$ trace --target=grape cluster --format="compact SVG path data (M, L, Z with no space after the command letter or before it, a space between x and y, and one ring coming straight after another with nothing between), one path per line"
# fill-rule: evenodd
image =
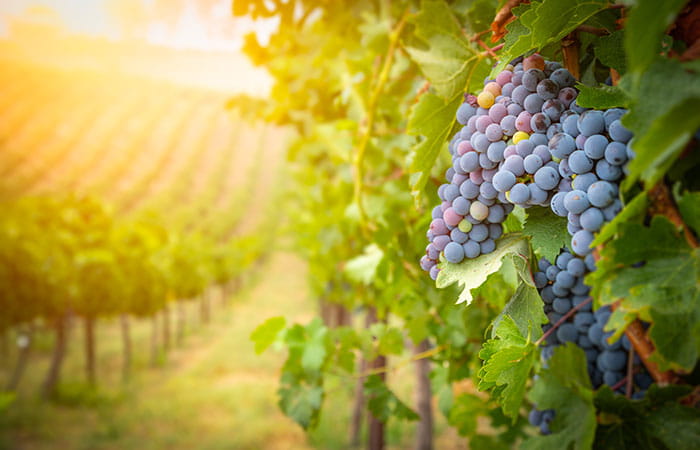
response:
M583 283L583 277L595 269L595 262L591 253L584 257L571 254L567 249L562 249L553 264L543 258L539 263L539 270L534 275L534 281L544 303L544 310L549 320L548 324L543 325L543 330L547 336L541 354L544 365L551 356L555 347L570 341L585 351L588 373L594 389L606 384L620 394L626 393L627 385L626 375L631 344L625 335L613 343L608 342L614 332L604 330L612 311L608 305L593 311L588 294L590 289ZM642 398L653 381L642 365L636 354L633 360L632 398ZM528 417L531 424L540 428L543 434L549 434L549 424L556 413L552 410L539 411L534 407ZM575 307L575 312L562 322L559 321Z

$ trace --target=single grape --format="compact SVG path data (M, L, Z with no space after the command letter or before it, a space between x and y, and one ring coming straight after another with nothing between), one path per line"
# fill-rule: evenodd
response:
M460 195L459 189L456 185L450 184L448 184L444 190L444 196L445 201L450 202L451 202Z
M533 131L537 133L545 133L553 121L544 113L539 112L532 115L531 119L530 126Z
M458 214L453 207L450 207L444 212L443 217L445 224L449 226L456 227L460 223L463 218L463 215Z
M580 222L582 228L589 231L594 232L598 231L602 227L604 220L604 216L601 210L595 207L590 207L584 211L581 215Z
M479 186L470 179L465 181L460 185L459 190L460 194L467 199L472 200L476 198L479 194Z
M495 240L501 237L501 236L503 232L503 226L499 223L492 223L488 225L489 229L489 236L490 238ZM505 213L505 208L501 207L503 208Z
M428 258L428 256L423 256L420 260L420 265L421 269L427 272L430 271L431 268L436 265L436 261Z
M518 155L513 155L506 158L500 170L506 170L512 172L516 176L522 176L525 172L524 165L524 161L522 157Z
M608 130L612 122L621 118L626 112L626 110L621 108L612 108L604 111L604 117L606 128Z
M572 152L576 150L576 144L574 139L569 134L563 133L556 133L550 140L548 144L552 155L558 158L562 159L568 157Z
M489 213L486 220L491 223L502 223L505 218L505 211L501 205L495 204L490 208Z
M566 314L571 308L571 303L569 299L565 298L557 298L552 302L552 307L555 312L561 314ZM561 274L566 272L560 272Z
M556 333L558 340L562 342L576 342L578 336L578 332L575 326L571 323L563 323L558 329Z
M444 235L448 234L447 226L442 218L437 218L432 220L429 228L433 235L437 236Z
M592 160L581 150L577 150L572 153L569 157L568 162L569 166L574 173L579 174L584 174L591 171L594 164Z
M611 204L615 198L615 191L611 183L604 181L598 181L593 183L588 187L587 194L592 205L599 208L603 208Z
M476 130L480 133L485 133L486 130L488 126L494 123L492 119L491 119L489 115L484 115L482 116L478 116L477 120L476 121Z
M431 268L429 273L432 280L436 280L438 276L440 270L437 265L436 265Z
M504 160L504 152L506 148L506 143L502 141L497 141L499 142L494 142L490 144L487 150L486 154L488 158L492 161L497 163Z
M588 173L581 174L574 178L572 182L572 187L578 190L587 191L590 185L594 183L599 180L594 173L590 172Z
M540 81L545 80L546 76L542 70L534 68L525 71L522 77L522 85L530 92L535 92Z
M459 195L452 203L452 207L454 211L458 214L462 216L466 215L469 211L469 207L471 206L471 202L465 198Z
M468 103L462 103L458 109L456 114L457 120L461 125L466 125L469 118L476 114L476 109Z
M574 251L576 253L580 255L586 255L591 252L590 245L594 238L593 234L589 231L585 230L580 230L575 233L572 238L571 243L571 247Z
M459 223L458 228L461 232L467 233L471 230L473 226L468 220L464 219Z
M567 118L560 117L560 120L562 120L563 131L567 134L573 138L576 138L580 133L578 129L578 114L573 114L566 117Z
M548 191L554 189L557 185L559 183L560 177L556 170L551 167L545 166L537 170L534 175L534 181L537 186L543 190Z
M495 241L490 238L483 241L479 244L480 246L480 250L481 254L486 254L490 253L494 251L496 247Z
M435 248L439 251L443 251L445 247L451 240L449 236L445 235L438 235L440 236L436 236L432 243L434 244Z
M507 114L507 107L502 104L498 103L494 105L489 109L488 115L495 124L498 124Z
M608 129L610 137L615 140L623 143L627 143L632 137L632 133L621 124L620 120L615 120L610 124Z
M464 251L462 245L456 242L451 242L447 244L444 250L445 259L451 263L460 263L464 258Z
M520 204L525 204L529 200L530 196L530 192L527 186L523 183L517 183L511 188L510 193L510 199L513 203Z
M561 217L567 217L568 212L564 205L564 200L566 193L564 192L558 192L551 198L550 204L552 211L557 215Z
M531 93L524 86L520 85L515 87L512 93L512 100L521 106L524 104L525 98Z
M542 112L554 122L559 121L563 112L566 110L566 106L558 99L549 99L544 102L542 106Z
M470 214L475 220L482 221L487 218L489 212L489 208L483 203L479 201L474 201L470 207Z
M462 244L468 239L468 234L463 232L458 228L454 228L450 233L450 237L452 241L457 243Z
M481 168L489 170L494 168L499 164L489 159L487 153L480 153L479 156L479 164ZM482 172L482 177L483 175L483 170Z
M584 191L574 190L567 193L564 200L564 205L568 211L577 214L581 214L584 210L590 206L590 204L587 195Z
M461 156L459 162L460 167L466 172L471 172L475 170L480 167L479 164L479 154L476 152L468 152Z
M495 174L493 180L493 186L497 191L501 192L505 192L511 189L516 182L516 176L511 172L504 167Z
M627 146L619 142L612 142L605 148L605 159L608 163L612 165L619 166L623 164L627 161Z
M523 104L525 110L531 114L534 114L541 111L544 101L544 99L537 94L534 93L527 96Z
M592 110L588 110L581 114L578 119L578 128L581 133L586 136L591 136L595 134L603 133L605 130L605 121L602 111Z
M558 98L559 100L564 106L568 108L572 101L576 99L578 92L574 88L570 87L565 87L559 91Z
M489 200L494 199L498 196L498 191L494 188L491 182L485 181L480 185L480 195L483 199L487 199Z
M561 68L556 70L550 75L550 79L556 83L560 88L573 87L576 81L572 74L566 69Z
M535 184L530 183L532 184L528 184L528 188L530 191L530 201L529 199L530 204L536 205L547 206L548 196L549 196L548 192L542 189Z
M470 240L463 244L463 248L465 257L471 259L475 258L479 256L481 251L479 243L472 240Z

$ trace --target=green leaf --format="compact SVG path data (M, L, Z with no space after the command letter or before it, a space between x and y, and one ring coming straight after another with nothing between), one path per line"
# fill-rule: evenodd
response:
M328 335L328 329L318 317L307 325L306 330L308 338L303 349L301 361L301 365L305 370L310 372L319 370L323 364L327 355L326 342Z
M648 203L647 193L643 192L638 195L622 209L622 211L615 216L612 221L606 223L597 235L591 245L596 246L603 243L613 237L618 231L619 227L623 224L641 220L645 215Z
M589 108L602 109L607 109L617 107L627 107L629 100L627 93L617 86L612 86L602 85L598 87L591 87L579 83L576 87L580 90L576 102L581 106Z
M437 279L437 287L442 288L458 283L461 291L457 303L471 303L473 299L471 290L480 286L485 282L489 275L498 271L501 267L504 258L512 258L514 262L518 259L526 261L529 259L529 247L526 239L521 234L513 233L498 239L496 249L491 253L480 256L474 259L467 259L459 264L442 263L440 272Z
M642 73L649 67L660 52L662 38L669 25L673 23L679 10L686 4L688 0L634 0L634 6L630 11L625 24L625 49L630 72ZM670 82L667 86L678 86Z
M373 416L383 422L387 421L392 417L411 421L419 419L419 415L412 410L393 393L379 375L370 375L364 383L365 393L368 398L367 406Z
M284 374L281 380L281 387L278 392L280 397L279 404L283 412L305 429L312 427L316 424L324 396L324 391L322 386L316 385L303 385L291 382L289 374Z
M345 272L351 280L369 285L375 277L379 265L384 257L383 251L375 244L371 244L365 248L363 254L348 261L345 266Z
M601 252L596 271L586 277L586 282L593 287L592 295L606 305L621 300L617 309L622 314L633 314L653 323L648 333L656 348L654 358L663 370L672 369L692 370L700 353L700 288L697 282L700 277L700 250L691 248L672 223L662 216L654 216L649 227L633 223L622 224L619 228L618 237L607 244ZM641 267L637 266L639 262L645 262Z
M444 99L454 99L455 95L463 93L466 88L478 60L476 48L466 38L460 24L447 4L443 1L429 1L421 1L421 10L410 20L415 26L415 36L424 46L405 46L406 50L428 80L438 96Z
M536 347L527 336L523 336L518 326L510 316L504 316L495 331L496 337L487 341L478 355L485 362L479 372L480 381L478 386L479 390L492 390L492 395L497 398L505 415L515 419L519 415L519 410L524 398L526 384L538 354Z
M618 30L607 36L600 37L597 41L594 51L597 58L605 65L618 71L619 75L624 75L626 71L626 56L624 48L624 30Z
M596 448L603 450L611 450L625 448L633 448L643 450L693 449L700 440L700 411L679 404L678 399L690 391L687 387L672 386L664 389L652 384L647 394L641 401L632 401L620 395L616 395L605 385L595 395L595 404L600 413L601 421L596 431Z
M527 215L523 230L523 234L530 237L532 247L535 253L545 258L550 261L554 261L556 257L560 252L561 248L569 246L571 239L567 229L567 219L556 215L548 208L531 208L527 210Z
M284 317L279 316L270 318L260 325L251 333L250 338L255 344L255 353L260 354L265 350L275 341L287 322Z
M700 115L696 114L695 106L700 100L700 83L698 75L688 71L679 61L659 58L640 76L639 81L630 92L630 97L635 100L630 103L630 110L622 119L623 124L635 135L630 145L636 154L629 166L629 172L623 183L623 189L628 190L640 177L649 188L664 174L700 125ZM629 84L629 74L620 81Z
M461 93L457 94L447 102L436 95L428 92L421 96L419 102L412 108L409 118L407 133L416 136L424 136L411 150L410 161L412 195L417 196L427 183L432 169L440 153L447 146L446 142L456 120L455 115L457 110L463 99Z
M687 192L682 195L678 201L678 206L684 222L692 228L696 233L700 234L700 192Z
M495 337L495 332L503 318L507 316L512 319L523 336L531 336L531 340L537 340L542 334L541 325L547 323L548 319L544 313L543 306L544 304L536 288L529 286L522 282L508 303L499 315L494 319L492 331L492 337Z
M590 449L593 445L596 427L596 414L593 402L593 393L588 374L586 358L583 350L572 343L556 347L553 355L548 362L548 367L541 371L528 397L539 410L556 409L555 417L550 425L552 435L532 437L524 442L522 448L527 450L542 449Z
M506 38L504 47L500 55L501 60L497 67L492 70L492 76L501 71L509 61L532 50L538 50L550 44L559 42L568 34L592 16L608 7L609 3L607 0L571 0L567 1L555 0L544 0L539 2L533 2L526 8L519 8L513 12L519 18L507 27L509 32Z

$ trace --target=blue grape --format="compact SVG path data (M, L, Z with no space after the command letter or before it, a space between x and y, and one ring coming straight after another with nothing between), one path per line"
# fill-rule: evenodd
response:
M479 186L470 180L466 180L460 185L459 190L460 194L467 199L472 200L476 198L479 194Z
M487 155L490 160L494 162L501 162L504 158L504 152L506 148L506 143L502 141L497 141L499 142L494 142L490 144L487 150Z
M553 156L562 159L568 157L572 152L576 150L576 144L573 138L569 135L565 133L556 133L550 140L548 144L551 152Z
M557 313L562 314L566 314L571 308L571 301L566 298L556 298L552 304L553 310ZM560 272L563 273L565 272Z
M549 99L544 102L542 106L542 111L551 121L555 122L560 120L562 114L566 109L565 105L561 101L557 99Z
M480 194L483 199L494 199L498 196L498 191L494 188L491 182L485 181L480 185Z
M578 136L580 133L578 129L577 121L579 116L577 114L573 114L566 117L563 121L562 125L564 133L569 135L574 138Z
M593 110L589 110L582 113L581 114L578 119L578 126L580 133L586 136L591 136L595 134L603 133L605 130L605 121L602 111Z
M430 268L429 274L432 280L436 280L440 270L439 269L437 265L434 265L434 266Z
M503 226L499 223L492 223L488 225L489 231L489 237L495 240L502 236L503 230ZM505 214L506 209L502 206Z
M604 117L606 129L609 129L610 125L615 121L619 119L626 113L626 109L616 108L610 108L603 113Z
M554 189L557 185L559 183L560 177L556 170L549 166L545 166L536 171L534 175L534 181L537 186L543 190L548 191Z
M572 183L572 187L578 190L587 191L591 184L598 181L598 177L594 173L590 172L588 173L580 174L575 178L573 179Z
M460 263L464 258L464 251L462 245L456 242L451 242L445 247L444 252L445 258L448 262L453 263Z
M631 139L632 133L621 124L620 120L614 120L609 126L608 131L611 138L615 140L623 143L627 143Z
M440 205L438 205L434 207L432 211L432 218L435 219L441 219L443 215L443 213Z
M460 193L459 189L456 185L450 184L445 188L444 193L445 198L444 196L445 201L450 202L451 202L460 195Z
M556 266L561 270L565 270L567 267L569 261L575 257L572 254L567 251L564 251L558 255L555 261Z
M480 254L480 246L478 242L470 240L463 244L463 249L465 257L471 259L478 257Z
M510 193L510 198L513 203L518 204L525 204L529 200L530 196L530 192L527 186L523 183L517 183L511 188Z
M532 115L530 122L530 126L533 131L537 133L546 133L548 129L552 122L552 119L547 115L541 112L539 112ZM520 142L526 142L525 140Z
M458 109L456 114L457 120L461 125L466 125L468 119L476 114L476 109L468 103L462 103Z
M537 94L541 97L546 100L553 99L557 97L560 89L557 83L549 79L544 79L537 84L536 89Z
M577 150L572 153L569 157L568 162L569 166L574 173L579 174L584 174L591 171L593 167L593 162L582 150Z
M529 140L523 140L519 142L515 145L516 152L520 157L524 158L532 153L535 147L533 143Z
M541 134L532 134L528 140L528 141L532 143L534 147L536 147L540 145L547 145L549 140L547 137Z
M546 206L548 198L548 192L542 189L535 184L528 184L528 188L530 191L530 203L535 205L539 205Z
M602 212L604 217L606 221L611 221L622 209L621 203L619 199L615 199L609 206L603 208Z
M505 168L503 168L494 175L492 183L495 189L500 192L505 192L511 189L516 182L516 176L511 172Z
M550 79L556 83L561 88L570 87L574 86L576 81L572 74L566 69L562 68L556 70L550 75Z
M561 270L560 268L559 268L555 265L551 265L546 269L545 273L547 277L550 281L555 281L556 277Z
M604 181L598 181L591 184L588 188L587 193L590 203L597 208L603 208L611 204L615 198L615 191L611 183Z
M571 247L573 251L577 254L582 255L586 255L591 252L590 245L594 238L593 234L589 231L585 230L580 230L575 233L572 238L571 243Z
M566 217L568 212L564 205L564 198L567 193L561 192L557 192L552 198L550 202L550 206L553 212L557 215L561 217Z
M562 287L567 289L573 287L575 283L575 277L565 270L563 269L557 274L555 282Z
M586 209L590 206L590 204L587 195L584 191L574 190L567 193L564 199L564 205L567 210L575 214L580 214Z
M521 176L525 173L524 166L524 161L522 157L518 155L511 155L506 158L503 164L502 168L512 173L516 176Z
M489 231L487 225L483 224L475 224L469 234L469 238L474 241L479 242L483 241L488 237Z
M542 272L536 272L533 276L535 284L535 285L538 289L542 289L543 288L547 285L548 281L546 275Z
M486 220L491 223L502 223L505 218L505 211L501 205L496 204L489 209L489 213Z
M491 142L485 134L476 132L473 136L471 140L472 147L479 152L485 152L488 148Z
M495 168L498 164L489 159L487 154L485 153L480 153L479 156L479 164L481 168L487 169L491 169Z
M544 101L538 94L534 93L527 96L523 104L525 110L531 114L534 114L541 111Z
M612 142L605 148L605 159L608 163L612 165L619 166L623 164L627 161L627 146L619 142Z
M458 244L462 244L468 240L468 234L464 232L463 232L458 228L454 228L450 233L450 237L452 241L458 243Z
M621 351L612 351L606 350L601 353L605 365L609 370L616 371L620 371L626 366L627 360L627 356L625 352Z
M530 92L535 92L539 83L546 78L546 76L543 71L539 69L533 68L525 71L522 77L522 86L526 88Z
M542 167L544 163L540 157L534 154L530 154L524 158L524 168L527 173L533 174Z
M579 258L573 258L569 260L566 266L566 270L574 276L579 277L584 276L586 269L584 261Z
M563 323L558 329L556 333L558 340L562 342L576 342L578 336L578 332L575 326L571 323Z
M455 212L460 215L465 216L469 211L470 205L471 207L471 202L465 198L459 195L452 203L452 207Z
M498 141L503 137L503 132L499 124L493 123L486 128L485 135L489 141L493 142Z
M549 126L545 135L547 139L548 140L552 138L555 134L563 132L563 128L561 124L559 123L553 123L553 124Z
M496 247L495 241L490 238L485 240L480 243L480 250L481 254L486 254L490 253L494 251Z
M595 207L590 207L584 211L581 215L580 220L580 226L584 229L593 232L600 230L603 224L604 220L604 216L601 210Z

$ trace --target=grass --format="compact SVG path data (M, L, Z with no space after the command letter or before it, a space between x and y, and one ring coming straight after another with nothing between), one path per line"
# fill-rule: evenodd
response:
M308 297L304 264L292 255L280 253L273 256L255 280L234 298L232 306L224 307L218 302L213 309L213 321L206 326L196 323L198 304L188 305L189 330L184 344L171 350L159 367L149 367L150 322L143 320L132 322L134 371L128 384L121 381L121 343L117 321L106 321L98 325L98 389L91 388L83 381L82 332L79 326L73 329L60 391L54 402L40 402L36 395L49 361L51 345L49 336L40 336L16 398L4 411L0 408L0 448L17 449L301 449L313 448L334 449L347 448L349 420L354 379L329 378L324 414L317 429L308 434L279 411L276 395L279 371L285 355L281 352L269 351L257 356L248 337L253 329L268 317L283 315L289 320L306 322L315 315L315 304ZM414 425L392 421L387 434L391 448L411 448ZM392 385L400 397L410 404L414 373L410 365L391 374ZM439 416L436 426L438 448L463 448L464 444ZM6 360L0 369L0 380L5 381L11 364Z

